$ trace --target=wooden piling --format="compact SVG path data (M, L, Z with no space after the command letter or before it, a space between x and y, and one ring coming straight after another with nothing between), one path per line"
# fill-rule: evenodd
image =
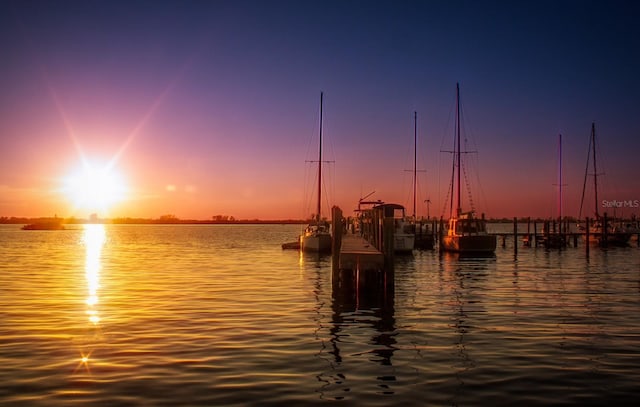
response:
M444 251L442 241L443 243L444 231L444 221L442 217L440 219L439 225L438 236L438 241L439 251L442 252Z
M585 251L587 258L589 257L589 253L590 245L589 240L590 236L589 235L590 224L590 220L588 217L584 220L586 221L585 234Z
M332 255L332 269L335 274L339 268L339 255L341 247L342 237L342 227L343 217L342 210L336 206L332 206Z
M518 244L518 232L517 217L514 217L513 231L514 243L514 257L517 256L518 248L517 250Z
M600 245L604 247L607 247L608 243L608 217L606 212L605 211L603 218L603 222L601 235L600 240Z

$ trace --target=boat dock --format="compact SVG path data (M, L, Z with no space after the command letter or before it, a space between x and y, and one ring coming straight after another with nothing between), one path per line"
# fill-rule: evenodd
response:
M346 234L342 236L341 245L339 252L338 267L343 270L347 269L356 270L378 270L384 268L384 254L360 236L351 234Z
M334 295L347 298L356 303L360 301L362 295L375 295L381 304L393 303L395 280L393 248L394 229L393 218L386 217L384 211L378 211L375 216L380 218L380 222L372 223L378 226L375 232L376 237L369 235L367 240L367 235L348 233L344 221L341 209L334 206L332 210L332 254L332 288Z
M375 219L367 230L360 234L348 233L344 225L344 220L341 209L337 207L332 207L332 234L333 238L332 245L332 252L339 255L333 257L333 271L338 274L341 270L364 271L387 271L393 269L394 256L393 251L394 228L393 217L385 213L383 209L373 211Z

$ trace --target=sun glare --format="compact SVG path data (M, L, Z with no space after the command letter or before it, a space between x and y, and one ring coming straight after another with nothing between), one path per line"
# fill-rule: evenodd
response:
M106 211L114 204L124 199L126 190L125 184L122 178L114 169L109 166L99 167L92 166L88 164L84 164L81 168L75 171L66 178L64 188L66 197L71 200L76 209L83 209L91 211Z

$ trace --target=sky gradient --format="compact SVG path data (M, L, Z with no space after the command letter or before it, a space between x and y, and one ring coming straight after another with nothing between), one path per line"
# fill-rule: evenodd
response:
M324 153L326 161L323 215L329 214L329 205L339 205L347 215L356 207L359 198L375 191L371 198L411 206L414 130L414 110L418 118L418 215L448 216L448 188L451 176L453 143L456 82L460 82L464 135L469 153L465 166L475 208L490 217L550 217L558 214L558 133L563 135L563 215L578 216L592 121L597 125L600 199L623 201L640 200L638 156L640 149L640 5L631 1L442 2L420 1L179 1L2 1L0 11L0 216L89 216L93 211L104 217L157 217L168 214L191 219L207 219L220 214L242 219L302 219L315 211L315 164L307 162L317 158L320 92L324 92ZM110 205L78 204L68 190L69 179L84 162L121 180ZM640 208L619 208L617 214L640 214Z

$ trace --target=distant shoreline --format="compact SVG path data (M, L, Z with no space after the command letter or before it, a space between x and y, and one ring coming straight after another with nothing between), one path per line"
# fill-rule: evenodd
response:
M251 225L264 224L268 225L281 224L307 224L311 220L295 219L263 220L259 219L236 219L206 220L169 218L163 217L155 219L143 218L123 218L91 219L51 217L0 217L0 224L30 224L55 221L65 224L89 224L93 223L100 224L137 224L141 225L148 224L171 225L175 224L192 225ZM519 223L552 221L557 219L546 218L518 217L517 220ZM513 223L514 218L488 218L487 221L493 223ZM580 221L574 217L565 217L562 222L567 222L574 223ZM438 222L438 219L433 218L429 220L421 220L424 222ZM624 221L630 220L625 218Z
M193 225L202 224L206 225L215 224L307 224L308 220L287 219L283 220L267 220L253 219L231 220L206 220L184 219L161 219L129 218L97 219L94 220L73 218L39 217L35 218L17 217L0 217L0 224L30 224L57 220L64 224L87 224L91 223L102 224L178 224Z

